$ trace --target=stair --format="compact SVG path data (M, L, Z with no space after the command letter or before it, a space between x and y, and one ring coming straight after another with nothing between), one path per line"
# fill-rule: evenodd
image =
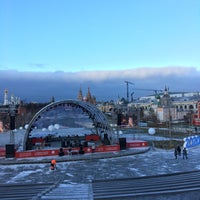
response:
M89 184L69 183L67 183L63 182L53 189L47 193L42 195L43 196L39 198L41 199L56 200L66 199L64 200L93 200L93 197L92 186L89 182Z

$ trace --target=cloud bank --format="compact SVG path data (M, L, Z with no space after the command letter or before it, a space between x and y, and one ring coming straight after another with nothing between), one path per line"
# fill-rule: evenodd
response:
M14 70L0 70L1 75L0 84L0 99L2 102L4 88L9 89L9 92L29 102L32 101L46 102L50 100L53 95L57 100L66 99L76 99L81 86L84 96L87 92L87 88L90 87L92 95L96 96L97 100L107 100L116 99L119 97L126 97L126 85L124 81L129 81L134 83L134 85L130 85L130 92L134 91L135 97L147 94L147 91L135 91L134 88L149 89L164 89L165 85L169 87L171 91L176 92L198 91L200 90L199 85L200 71L194 67L175 67L153 68L143 67L145 68L140 68L124 70L92 71L83 71L74 73L61 71L51 72L21 72Z

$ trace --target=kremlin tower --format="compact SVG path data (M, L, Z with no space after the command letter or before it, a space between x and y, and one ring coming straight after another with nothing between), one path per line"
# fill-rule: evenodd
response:
M78 97L77 99L81 101L83 101L83 99L82 90L80 86Z
M96 104L96 99L93 95L93 98L90 91L90 89L88 86L88 91L86 96L83 97L82 90L80 87L79 92L77 99L81 101L85 101L91 103L92 104Z
M4 101L3 105L8 105L9 104L8 97L8 90L6 88L4 91Z
M90 89L88 86L88 90L86 98L89 102L92 100Z

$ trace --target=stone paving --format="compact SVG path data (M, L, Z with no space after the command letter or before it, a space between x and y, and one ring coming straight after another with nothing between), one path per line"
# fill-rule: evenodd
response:
M54 183L59 182L64 184L64 187L75 187L79 185L85 185L85 194L92 195L92 194L88 189L93 180L101 180L123 178L130 178L174 173L178 172L200 170L200 164L199 155L200 147L195 147L197 148L190 149L188 153L188 159L186 160L181 157L175 160L173 150L149 149L143 149L143 152L136 150L132 151L128 150L121 151L118 155L117 153L99 154L95 153L90 155L79 155L71 158L67 157L56 157L58 161L57 164L57 169L54 171L50 170L50 162L51 158L24 159L20 160L10 159L0 159L1 170L0 173L1 177L0 184L33 183Z
M104 156L106 154L98 155L96 154L97 158L93 159L94 154L90 156L87 156L87 159L78 160L78 157L72 161L68 158L62 162L58 156L57 168L55 171L51 171L49 165L50 167L48 160L36 159L34 163L32 159L18 161L24 163L22 164L14 163L14 160L8 160L6 165L5 159L1 160L1 173L0 171L1 176L0 183L19 183L30 182L34 183L43 182L49 182L61 180L66 180L69 182L87 183L92 181L94 179L102 179L123 178L155 175L173 173L184 171L191 171L200 169L199 151L200 147L196 147L188 152L188 160L183 160L181 156L176 160L173 154L173 150L169 150L151 149L148 151L141 154L135 153L126 155L109 158L111 154L106 155L109 157ZM48 158L49 160L52 158Z

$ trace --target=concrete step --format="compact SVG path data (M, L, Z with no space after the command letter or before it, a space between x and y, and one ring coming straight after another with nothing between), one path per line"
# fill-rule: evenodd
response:
M75 200L93 200L93 197L92 186L89 182L89 184L69 183L61 183L55 188L50 191L42 196L41 199L56 200L64 199Z

